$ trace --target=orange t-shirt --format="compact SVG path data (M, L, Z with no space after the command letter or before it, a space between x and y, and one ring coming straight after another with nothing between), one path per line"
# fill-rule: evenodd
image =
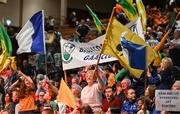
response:
M34 110L38 109L37 108L35 104L35 98L34 100L35 93L33 93L35 92L31 93L24 98L21 98L19 101L19 112L29 111Z

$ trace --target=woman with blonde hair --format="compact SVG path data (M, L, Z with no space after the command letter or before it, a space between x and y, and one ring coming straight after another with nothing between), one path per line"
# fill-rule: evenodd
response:
M171 89L171 87L174 81L174 76L173 78L172 72L173 64L171 58L166 57L162 59L159 70L158 69L158 74L160 78L160 83L157 88L158 89Z

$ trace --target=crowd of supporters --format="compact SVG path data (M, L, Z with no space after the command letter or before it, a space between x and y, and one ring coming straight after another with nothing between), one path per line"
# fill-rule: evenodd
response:
M180 28L174 28L172 19L173 13L170 17L163 20L166 16L162 14L156 7L147 9L147 13L155 11L154 15L148 15L148 25L145 37L146 42L153 48L159 43L168 29L172 29L172 31L169 35L167 41L163 44L163 48L159 52L161 63L157 66L150 65L146 71L138 79L128 73L128 69L122 67L118 61L97 65L86 66L78 69L78 71L71 76L71 72L68 74L70 81L67 82L76 100L77 107L74 109L61 102L57 102L56 98L60 84L60 80L51 80L44 74L33 69L29 64L27 60L23 60L23 65L16 65L21 69L16 72L9 68L11 74L7 77L0 75L0 114L34 114L38 113L47 114L121 114L180 114L180 112L170 112L162 110L156 110L155 97L155 90L180 90L180 59L179 61L180 53ZM90 27L83 19L77 26L74 21L70 23L70 27L78 27L71 40L77 40L80 42L87 42L96 38L99 36L98 32ZM73 21L74 19L75 13L73 11L72 15ZM125 17L121 16L119 17L125 19ZM54 29L52 26L51 28L52 32ZM170 9L169 13L174 10Z

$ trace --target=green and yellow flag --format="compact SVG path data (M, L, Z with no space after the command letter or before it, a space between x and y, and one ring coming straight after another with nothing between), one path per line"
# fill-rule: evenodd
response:
M3 26L0 24L0 38L2 51L0 55L0 72L12 63L13 69L13 70L17 70L15 61L15 57L11 57L12 51L12 45L10 39L10 38L7 33Z
M7 50L8 55L11 56L12 52L12 46L11 41L6 31L2 25L0 23L0 36L1 34L0 40L3 40L5 44L5 46Z
M98 18L97 16L91 9L87 4L86 6L92 17L96 26L98 31L101 33L103 32L101 31L105 28L103 28L103 24L101 22Z
M138 15L135 7L133 6L132 1L133 0L117 0L115 1L119 1L118 2L123 8L123 10L130 21L135 21L138 17Z

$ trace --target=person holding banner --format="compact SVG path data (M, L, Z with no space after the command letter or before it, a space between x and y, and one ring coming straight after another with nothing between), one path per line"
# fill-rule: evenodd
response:
M180 81L175 81L171 89L171 90L176 91L180 90ZM161 114L180 114L180 112L178 111L161 111Z
M105 87L104 83L103 82L99 76L99 75L96 74L96 70L88 70L86 74L86 80L88 84L86 87L85 86L81 92L81 96L82 104L85 105L89 105L92 109L95 114L95 112L99 113L102 112L102 98L101 94L103 91ZM96 81L97 79L97 83Z

